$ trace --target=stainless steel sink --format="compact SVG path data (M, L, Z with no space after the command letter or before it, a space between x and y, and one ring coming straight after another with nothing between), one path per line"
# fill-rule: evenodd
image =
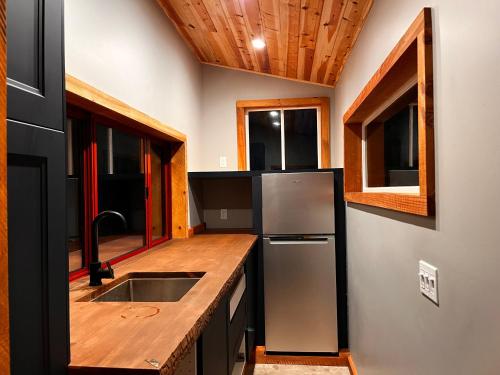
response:
M149 274L146 273L142 274L129 274L130 277L107 290L90 299L93 302L174 302L178 301L200 280L204 273L164 273L160 274L156 273Z

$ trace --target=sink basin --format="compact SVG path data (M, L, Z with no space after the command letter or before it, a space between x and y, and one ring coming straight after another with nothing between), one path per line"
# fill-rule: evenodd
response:
M141 274L129 274L126 279L109 288L105 291L90 299L93 302L174 302L178 301L200 280L204 273L143 273Z

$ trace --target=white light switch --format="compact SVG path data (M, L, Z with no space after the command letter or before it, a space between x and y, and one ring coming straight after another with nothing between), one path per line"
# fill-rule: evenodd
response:
M419 273L418 273L420 288L421 293L426 296L437 305L439 304L438 295L438 269L430 264L424 261L420 260L419 263Z
M227 220L228 216L227 215L227 209L221 209L220 212L220 219L223 220Z
M220 156L220 168L227 168L227 160L226 156Z

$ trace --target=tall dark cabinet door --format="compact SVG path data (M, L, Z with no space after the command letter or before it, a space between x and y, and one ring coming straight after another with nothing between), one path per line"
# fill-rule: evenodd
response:
M63 133L47 130L8 120L8 225L9 247L9 272L11 347L11 369L13 375L38 374L65 374L68 362L68 287L67 254L65 250L65 138Z
M7 160L9 271L9 283L11 346L11 375L62 375L67 373L69 353L68 270L66 243L65 190L64 77L62 0L8 0L7 5L7 74L8 78L7 131Z
M8 103L8 118L19 121L63 131L64 115L63 107L64 83L63 27L63 5L62 0L7 0L7 65L8 87L7 91Z

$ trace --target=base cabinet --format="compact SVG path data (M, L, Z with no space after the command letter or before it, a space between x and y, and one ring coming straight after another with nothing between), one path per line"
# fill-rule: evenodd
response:
M228 344L227 325L227 298L225 295L211 319L211 320L198 341L198 345L197 349L198 355L198 375L223 375L228 374L228 353L227 348Z
M247 334L253 319L247 318L253 314L248 309L255 305L251 300L254 294L247 291L254 290L248 285L256 279L250 274L254 268L245 264L245 274L236 280L228 293L223 297L209 323L198 340L197 345L197 375L241 375L244 370L246 360L255 349L253 342L249 343ZM248 258L247 262L253 262L253 249Z

